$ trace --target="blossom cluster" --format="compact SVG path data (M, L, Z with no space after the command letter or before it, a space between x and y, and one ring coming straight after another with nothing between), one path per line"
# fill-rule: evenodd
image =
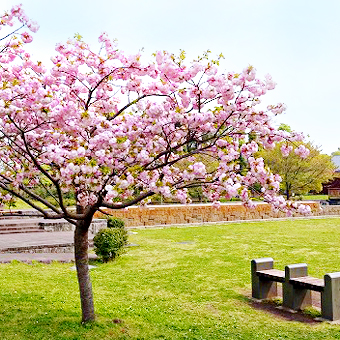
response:
M205 195L216 204L222 198L240 197L249 206L253 205L250 193L256 185L260 185L263 197L275 207L288 211L291 207L278 196L280 177L271 173L257 153L260 148L273 148L277 142L285 140L298 140L300 136L277 130L272 123L271 117L283 112L286 108L282 103L262 109L260 97L275 88L275 83L269 75L263 80L256 78L256 69L250 66L239 72L220 73L216 62L209 60L186 62L177 60L172 54L162 51L156 53L154 61L144 64L140 53L126 56L104 32L99 38L102 52L96 53L79 37L56 46L56 55L51 58L53 66L50 70L42 64L34 62L21 45L14 48L9 40L9 48L0 57L21 54L22 64L12 63L13 58L4 59L9 65L0 71L0 123L1 127L0 150L2 175L0 187L16 192L47 183L56 187L60 206L63 193L73 192L76 196L78 204L84 207L98 205L126 206L155 193L188 203L187 187L202 186ZM35 33L37 26L26 18L21 7L17 6L1 18L1 25L12 25L15 17ZM26 32L21 35L22 42L29 42L33 39ZM308 152L300 146L295 152L304 158ZM281 151L285 154L291 150L287 147Z
M25 53L24 44L31 43L33 40L33 36L26 31L20 33L20 35L14 34L22 28L27 28L34 33L38 31L39 25L35 22L29 19L25 13L21 5L17 5L12 7L10 11L4 13L0 18L0 31L6 27L10 30L13 30L7 35L9 39L5 40L5 43L2 47L0 44L0 64L7 64L13 62L17 56ZM16 29L12 29L17 24L21 24L21 27Z

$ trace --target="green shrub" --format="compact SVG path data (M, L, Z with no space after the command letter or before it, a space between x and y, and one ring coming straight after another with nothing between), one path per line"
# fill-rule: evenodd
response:
M108 228L102 229L96 234L93 240L94 244L94 250L97 256L101 258L103 262L107 262L114 259L120 255L123 251L124 247L127 243L127 232L124 226L124 221L118 218L110 217L107 224Z
M109 217L107 220L107 227L110 228L115 228L124 229L125 223L122 219L114 217Z

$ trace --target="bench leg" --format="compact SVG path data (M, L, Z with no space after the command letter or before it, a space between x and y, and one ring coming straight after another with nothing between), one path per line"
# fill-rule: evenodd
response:
M293 265L289 265L285 267L285 281L283 284L283 307L288 308L294 310L299 310L303 308L312 304L311 294L310 290L298 287L293 286L289 281L290 279L294 278L307 276L308 269L306 264L295 264Z
M252 289L252 297L256 299L264 299L271 298L277 296L277 283L273 281L268 280L264 280L257 276L256 272L262 270L273 269L274 264L274 260L271 258L263 258L259 259L253 259L251 262Z
M321 294L321 300L322 318L333 321L340 319L340 271L335 273L331 273L324 276L324 280L325 284L324 290Z

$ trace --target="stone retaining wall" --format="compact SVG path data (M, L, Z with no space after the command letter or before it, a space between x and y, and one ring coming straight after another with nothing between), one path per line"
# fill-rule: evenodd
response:
M340 215L340 205L324 205L322 206L321 207L321 213L320 211L319 215Z
M211 204L171 205L165 205L149 206L144 208L136 207L129 207L128 209L116 210L105 209L111 214L116 217L123 219L127 227L178 224L213 222L224 221L247 220L258 219L281 218L286 217L286 214L279 212L274 212L269 204L262 203L258 203L255 209L248 209L239 203L226 203L216 210ZM304 202L304 204L308 204L311 208L314 216L325 215L327 214L334 215L340 214L340 206L323 206L324 210L321 210L319 202ZM95 218L104 216L100 213L96 213ZM294 216L302 216L298 214Z
M74 231L76 227L72 224L66 221L66 220L61 219L59 220L43 220L43 221L39 223L39 226L46 231L58 232L61 231ZM100 229L104 228L108 225L107 224L106 220L100 219L93 219L91 223L90 229L89 229L91 233L96 234Z
M21 247L17 247L2 249L0 250L0 254L7 253L26 253L30 254L41 253L73 253L74 251L74 244L72 243L67 245L63 244L59 245L49 245L33 246Z

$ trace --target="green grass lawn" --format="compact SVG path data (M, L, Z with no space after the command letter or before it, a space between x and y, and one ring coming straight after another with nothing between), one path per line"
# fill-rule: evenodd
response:
M19 199L17 199L14 206L10 206L7 204L4 205L4 208L7 210L23 210L28 209L33 210L33 209L30 205L23 201ZM43 208L47 208L45 205L40 202L36 201L34 203L38 206Z
M327 195L303 195L302 198L304 200L328 200L329 198L329 196Z
M80 305L75 271L70 270L71 265L54 263L50 265L13 263L0 265L0 340L59 339L239 339L261 339L265 340L288 339L340 339L340 325L295 321L290 321L279 315L255 307L250 300L250 262L252 258L273 257L276 261L276 268L283 269L286 264L305 262L309 264L309 274L320 278L327 272L340 271L340 219L322 219L255 223L240 223L200 227L139 230L137 235L130 235L129 241L141 246L128 248L126 253L115 262L104 264L97 263L97 268L91 270L96 310L99 319L95 324L84 326L80 325Z

